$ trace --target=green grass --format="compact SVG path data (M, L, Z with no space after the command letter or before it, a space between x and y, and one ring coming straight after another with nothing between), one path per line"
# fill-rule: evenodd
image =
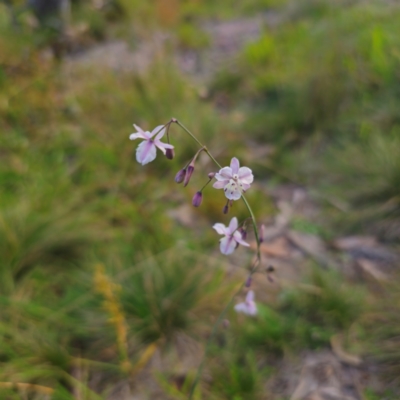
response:
M74 3L70 23L88 25L81 44L84 48L105 39L123 38L134 46L161 28L176 36L176 46L200 50L213 42L201 29L203 21L237 18L267 11L279 12L280 22L273 28L266 27L260 39L244 48L236 69L220 73L204 84L212 95L207 99L199 97L200 88L182 76L173 61L174 41L170 41L143 73L111 71L101 66L75 67L67 73L63 62L47 57L45 50L52 39L31 24L28 10L18 16L15 28L3 4L0 10L0 253L0 382L31 383L55 389L53 399L72 399L71 391L80 391L83 399L105 398L112 389L130 378L122 367L113 324L93 281L95 264L103 264L110 282L121 286L115 293L128 329L127 349L132 364L138 363L148 345L156 341L161 357L176 352L175 340L181 333L204 344L216 317L229 299L239 280L220 256L213 258L218 238L210 227L217 221L227 223L234 213L241 221L249 215L239 201L228 216L221 215L225 196L206 188L202 208L193 211L195 225L186 226L170 216L172 211L187 203L217 167L201 159L187 189L175 184L174 176L192 157L198 146L174 124L169 133L177 155L172 162L158 155L156 162L143 167L135 162L136 143L128 140L134 122L147 130L176 116L204 142L223 165L228 165L233 154L256 172L256 183L247 196L259 220L270 218L276 211L267 188L291 179L305 185L323 203L320 220L312 222L300 216L291 222L294 229L328 238L342 234L371 232L391 241L398 240L400 166L398 160L399 8L378 2L330 3L326 1L230 1L226 3L183 1L168 15L162 1L155 4L122 0L100 10L93 10L88 2ZM279 359L283 354L327 347L332 336L347 331L368 309L364 291L334 272L314 268L302 284L283 289L275 304L258 304L259 314L254 320L230 313L231 329L218 332L197 396L214 399L263 399L263 386L273 372L267 361ZM377 355L393 374L398 373L396 307L381 306L379 316L386 324L371 327L371 339L376 344ZM159 372L159 389L172 398L187 392L194 375L190 370L181 391L170 382L168 373ZM1 388L1 396L7 399L26 400L27 396L17 389ZM271 156L256 159L247 145L272 147ZM221 93L230 96L228 109L218 111L212 100ZM331 207L337 199L347 205L347 213ZM77 359L81 359L80 378L74 379ZM44 397L33 391L29 398L38 400Z
M243 347L262 350L267 354L281 355L287 352L297 352L303 349L317 349L329 346L330 340L335 334L347 331L351 325L358 321L364 310L363 301L365 294L362 288L358 288L344 280L343 276L333 271L322 271L314 267L304 282L289 289L285 289L281 292L280 297L275 305L260 305L257 318L240 323L240 320L236 322L235 334Z

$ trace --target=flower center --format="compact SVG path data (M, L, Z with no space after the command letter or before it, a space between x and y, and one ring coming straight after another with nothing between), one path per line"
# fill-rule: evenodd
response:
M233 174L233 178L232 176L233 180L237 181L239 177L238 178L238 174Z

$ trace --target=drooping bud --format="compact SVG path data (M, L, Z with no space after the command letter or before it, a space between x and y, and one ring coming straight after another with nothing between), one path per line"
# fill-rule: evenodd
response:
M274 283L275 281L274 276L273 278L273 273L275 270L276 269L272 266L269 266L266 268L267 278L270 283Z
M209 174L208 172L208 177L210 180L214 178L215 177L215 173L214 172L210 172Z
M252 278L250 277L248 277L245 284L245 287L248 288L250 287L252 282Z
M259 238L259 242L260 244L264 241L265 237L265 227L263 223L260 228Z
M186 187L190 180L194 170L194 162L192 161L187 168L185 177L184 178L184 187Z
M247 236L247 230L244 228L240 228L239 231L241 234L243 240L246 240Z
M227 203L223 208L223 214L227 214L229 212L229 208Z
M174 158L175 152L174 154L174 149L167 148L166 151L165 155L167 159L172 160Z
M222 322L222 326L226 329L228 329L230 326L230 321L228 319L224 319Z
M187 173L186 168L181 169L176 175L175 178L175 182L178 183L178 184L183 182L185 178L186 174Z
M194 207L198 207L200 206L202 202L203 196L201 191L197 191L199 192L196 192L192 200L192 203Z

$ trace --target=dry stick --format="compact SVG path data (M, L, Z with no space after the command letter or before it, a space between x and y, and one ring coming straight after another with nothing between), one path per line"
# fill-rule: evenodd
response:
M247 280L243 282L238 291L233 296L217 318L217 320L213 326L211 333L207 341L203 357L197 372L189 394L188 400L192 399L197 385L201 377L204 366L210 347L210 346L218 327L230 308L234 299L242 290L245 284L252 276L256 271L261 262L260 243L258 231L254 214L245 196L241 193L241 197L247 208L251 217L252 222L257 245L257 257L255 262L251 268ZM196 141L199 146L203 148L212 161L221 169L222 167L209 151L207 147L202 144L186 127L176 119L172 117L171 121L177 124Z

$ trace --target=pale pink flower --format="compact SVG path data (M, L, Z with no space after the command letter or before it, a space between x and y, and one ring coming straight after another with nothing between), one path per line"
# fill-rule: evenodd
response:
M217 182L214 183L213 187L217 189L224 189L225 195L228 199L233 200L237 200L241 198L242 193L249 189L250 185L253 181L254 177L251 170L247 167L241 167L238 159L235 157L231 159L230 167L224 167L217 173L215 175Z
M247 294L244 302L243 302L236 304L234 308L236 312L241 313L243 313L247 315L254 316L257 314L257 308L256 304L254 300L254 293L251 289Z
M165 155L167 149L173 149L174 147L170 144L164 143L159 140L164 136L165 132L165 127L162 125L156 127L151 133L148 131L144 131L136 125L133 125L137 131L136 133L132 133L129 137L130 140L141 139L145 139L139 145L136 152L136 159L140 164L144 165L152 161L156 158L156 147L158 147L163 153Z
M246 246L250 245L242 239L242 235L238 229L238 221L236 217L233 217L230 222L228 227L227 227L221 223L216 223L213 227L217 232L217 233L221 235L226 235L220 241L220 249L222 254L228 255L232 253L239 244Z

